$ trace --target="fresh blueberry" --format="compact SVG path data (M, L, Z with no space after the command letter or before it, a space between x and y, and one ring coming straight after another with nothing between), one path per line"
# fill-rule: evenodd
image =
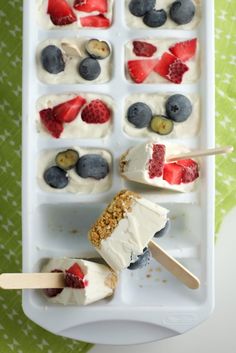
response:
M129 122L139 129L143 128L148 127L152 118L152 112L150 108L147 104L141 102L137 102L130 106L127 113L127 118Z
M90 81L92 81L96 79L100 74L101 72L101 68L99 62L95 59L89 57L84 59L83 59L79 65L79 73L83 79Z
M47 288L49 289L44 289L44 292L47 297L51 298L55 297L60 294L63 290L64 289L60 289L52 288L54 289L50 288ZM63 271L61 270L54 269L56 270L51 271L51 273L63 273Z
M94 154L89 154L82 156L77 163L76 167L76 171L79 176L83 178L93 178L97 180L103 179L108 175L109 171L109 166L106 160L102 156Z
M145 24L149 27L154 27L152 28L161 27L166 22L167 18L167 14L165 10L158 10L152 9L152 10L146 13L143 19L144 24Z
M190 100L185 96L180 94L176 94L171 96L170 96L166 103L166 114L169 119L171 119L176 122L183 122L187 120L190 116L192 113L192 104Z
M173 21L180 25L186 24L190 22L193 18L195 14L196 8L195 10L195 6L191 0L178 0L174 2L173 2L170 8L170 16Z
M64 71L65 69L65 63L63 57L62 51L57 47L54 45L49 45L42 50L41 55L41 62L44 69L48 72L52 74L57 74Z
M44 175L44 179L47 184L53 188L58 189L62 189L66 187L68 185L69 181L68 177L66 172L60 168L56 166L53 166L45 171Z
M154 238L160 238L169 233L171 226L170 220L168 220L164 228L159 231L155 233Z
M148 265L150 261L151 257L151 254L148 248L146 248L143 250L143 254L139 255L137 261L133 263L130 263L129 267L128 268L129 270L133 270L140 269Z
M145 15L145 13L153 9L155 5L156 1L157 0L131 0L129 4L129 10L133 15L137 17L141 17Z

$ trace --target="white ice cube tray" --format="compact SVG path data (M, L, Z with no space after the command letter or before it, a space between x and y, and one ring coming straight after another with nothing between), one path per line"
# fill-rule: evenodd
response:
M107 299L86 307L66 307L55 305L49 305L39 291L28 290L23 292L23 308L27 316L44 328L56 334L96 343L121 344L144 343L180 334L196 326L207 318L213 309L214 291L213 247L214 233L214 158L202 160L200 185L195 192L184 194L157 190L125 181L119 175L118 160L121 154L128 148L147 139L130 137L123 132L123 124L125 100L132 93L157 93L164 94L180 92L184 94L198 94L201 101L201 128L199 134L194 138L171 139L174 143L181 143L191 148L205 148L214 146L214 9L212 0L202 1L202 17L199 26L195 30L141 29L130 29L125 25L124 0L114 0L114 18L112 28L104 30L67 29L43 30L37 24L35 0L24 0L24 59L23 92L23 272L39 271L41 262L47 258L64 256L86 258L98 256L87 240L87 232L106 205L120 189L127 188L140 192L143 196L170 209L172 228L170 234L157 241L202 280L200 289L195 291L188 289L153 261L147 269L135 272L125 271L121 274L119 286L113 298ZM109 83L97 85L91 83L72 85L47 85L40 82L37 78L35 55L37 46L43 41L49 38L79 37L106 39L113 45L113 78ZM175 38L181 41L198 36L201 53L201 79L195 84L175 85L170 83L134 85L125 79L124 66L124 44L131 39L160 38ZM111 95L115 102L115 108L112 133L104 139L54 139L48 136L38 134L36 130L36 102L41 96L49 94L61 94L66 92L88 92ZM79 146L83 148L101 148L110 151L113 157L112 186L106 193L83 195L63 193L48 193L40 189L36 180L38 159L43 150L50 149L67 148L73 146Z

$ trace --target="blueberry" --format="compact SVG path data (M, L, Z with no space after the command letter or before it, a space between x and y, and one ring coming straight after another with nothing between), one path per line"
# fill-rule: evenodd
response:
M127 118L129 122L139 129L143 128L148 127L152 118L152 112L149 106L144 103L140 102L137 102L130 106L127 113Z
M133 270L140 269L148 265L150 261L151 255L151 254L148 248L146 248L143 250L143 254L139 255L137 260L136 261L136 262L130 264L128 268L129 270Z
M83 178L93 178L97 180L104 179L107 175L109 172L109 166L106 160L102 156L94 154L89 154L82 156L77 163L76 167L76 171L79 176Z
M144 25L145 23L148 27L152 27L154 28L162 26L166 22L167 18L167 15L165 10L158 10L152 9L152 10L146 13L143 19Z
M45 171L44 175L44 179L47 184L51 187L57 189L62 189L64 188L68 185L69 181L68 177L66 172L60 168L56 166L53 166Z
M180 94L177 94L170 96L166 103L166 114L168 118L173 120L176 122L183 122L187 120L192 113L192 104L190 100L185 96Z
M101 68L99 63L96 59L90 58L89 57L84 59L83 59L79 65L79 73L83 79L90 81L94 80L99 76L101 72Z
M160 238L169 233L171 226L170 220L168 220L164 228L159 231L155 233L154 238Z
M141 17L145 15L145 13L153 9L155 5L156 1L157 0L131 0L129 4L129 10L133 15L137 17Z
M170 9L170 16L173 21L180 25L186 24L190 22L193 18L195 14L196 8L195 10L195 6L191 0L178 0L174 2L173 2Z
M44 69L48 72L52 74L57 74L64 71L65 69L65 63L63 57L62 51L57 47L54 45L49 45L42 50L41 55L41 62Z

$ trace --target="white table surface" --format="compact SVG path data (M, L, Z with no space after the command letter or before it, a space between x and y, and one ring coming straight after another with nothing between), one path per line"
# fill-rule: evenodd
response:
M214 313L209 320L193 330L183 335L166 340L154 343L136 346L113 346L97 345L89 352L94 353L184 353L236 353L236 208L226 216L221 228L218 241L216 245L216 307Z

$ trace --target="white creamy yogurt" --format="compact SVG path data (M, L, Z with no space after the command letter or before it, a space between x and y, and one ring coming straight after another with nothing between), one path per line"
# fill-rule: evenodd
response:
M165 104L167 100L172 94L164 94L156 93L148 94L144 93L134 94L126 98L125 104L125 108L123 124L123 129L128 136L137 137L142 137L157 138L160 140L168 138L189 138L197 135L200 129L201 121L201 109L199 96L195 94L185 94L186 97L190 99L193 108L192 113L189 118L185 121L180 123L174 123L174 129L170 134L166 136L162 136L152 131L148 128L144 128L140 129L137 128L127 120L127 111L131 105L137 102L141 102L147 104L151 108L153 115L166 115Z
M78 71L79 63L88 56L85 49L85 46L88 40L93 38L66 38L58 39L52 38L54 39L48 39L39 44L37 48L36 55L36 59L37 73L39 80L44 83L51 84L73 84L77 83L96 84L106 83L106 82L110 81L112 74L112 50L110 55L106 58L102 60L98 60L101 68L101 73L95 80L91 81L86 80L81 77ZM57 74L52 74L46 71L43 67L41 61L41 53L44 48L49 45L54 45L61 49L64 58L65 64L65 70ZM62 43L68 43L75 46L79 48L81 55L75 56L70 56L65 53L62 46Z
M50 17L47 13L48 4L48 0L36 0L36 8L38 24L41 27L45 29L59 29L63 30L68 29L83 28L87 28L81 26L80 18L90 16L97 15L100 13L96 12L86 13L81 11L77 11L77 10L73 8L74 0L67 0L68 3L71 7L73 11L77 18L77 22L75 22L71 24L63 26L58 26L54 25L50 18ZM108 11L104 16L109 19L112 24L113 16L113 0L108 0ZM93 29L92 26L91 29Z
M88 285L83 289L64 288L62 292L55 297L51 298L47 297L48 301L55 304L72 305L87 305L112 295L114 290L107 285L107 282L112 274L112 271L107 266L89 261L77 259L62 258L58 259L52 259L43 267L41 272L49 273L56 269L61 270L64 272L76 263L80 266L81 269L84 274L84 280L88 281Z
M178 185L171 185L165 180L161 177L156 177L152 179L149 176L149 162L152 158L153 152L153 144L157 144L156 140L155 142L151 142L142 144L130 149L124 159L128 162L122 175L129 180L144 184L149 185L156 187L182 192L190 192L194 190L198 182L198 179L192 182L188 183L182 183ZM186 153L190 150L181 145L173 144L166 144L165 142L166 152L165 159L167 160L169 156L177 155L181 153Z
M125 217L119 221L118 225L112 233L111 236L101 241L100 248L96 248L96 249L108 264L116 271L120 271L128 267L130 263L135 261L139 255L143 253L143 249L148 245L149 241L153 238L154 234L164 228L168 219L167 218L168 210L143 198L137 199L134 198L130 213L126 212Z
M64 123L64 129L60 137L61 138L102 138L108 136L112 129L112 117L114 109L114 103L111 97L106 95L87 93L67 93L69 94L53 95L46 95L42 97L37 101L36 106L36 127L38 132L44 136L51 137L50 133L46 129L41 122L39 112L44 109L51 108L55 107L57 105L65 102L75 98L75 97L80 96L87 100L86 102L75 120L69 123ZM111 114L111 119L107 122L103 124L88 124L81 119L81 115L82 111L91 101L96 99L100 99L110 108Z
M171 53L169 50L169 48L180 42L184 41L186 40L182 38L178 39L165 39L161 40L150 38L140 38L135 40L144 41L151 44L156 46L157 50L151 58L140 57L136 56L133 50L133 40L126 43L125 50L125 57L126 67L125 71L126 77L128 81L134 83L130 76L128 72L127 66L128 60L147 60L160 59L165 52ZM200 67L200 56L199 41L198 39L197 49L196 53L192 59L188 60L185 64L188 66L189 70L184 73L183 77L182 84L189 83L193 83L197 81L200 77L201 72ZM173 82L171 82L154 71L153 70L143 83L145 84L156 83L164 83L169 84Z
M159 10L164 9L167 13L167 20L164 25L158 28L156 28L157 32L160 29L171 29L190 30L196 27L199 23L201 19L201 1L203 0L193 0L194 5L195 3L196 8L196 12L194 17L190 23L183 25L179 25L173 21L171 19L169 15L169 11L171 4L175 1L173 0L157 0L156 3L155 9ZM130 2L130 0L125 0L125 12L126 22L129 27L133 28L146 29L150 28L143 23L143 19L139 17L137 17L131 14L128 7Z
M72 146L70 149L74 149L79 153L80 157L87 154L97 154L101 156L108 161L109 168L110 172L104 179L98 180L91 178L82 178L76 173L75 168L68 171L67 172L69 178L69 182L67 186L63 189L55 189L49 186L45 181L43 177L46 170L51 167L56 165L55 161L56 155L60 152L64 151L67 149L50 150L46 150L40 155L38 163L37 180L39 185L41 189L47 192L60 193L70 193L83 194L98 193L107 191L111 187L112 181L112 156L108 151L99 149L86 149Z

